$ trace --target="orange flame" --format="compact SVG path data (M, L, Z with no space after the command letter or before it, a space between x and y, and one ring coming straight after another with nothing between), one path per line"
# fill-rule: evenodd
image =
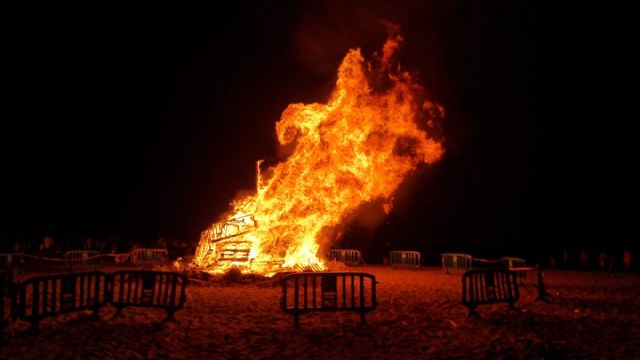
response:
M440 159L444 151L441 143L431 138L427 132L435 118L443 116L443 107L421 99L422 89L409 74L393 62L394 54L402 42L402 37L396 36L387 40L381 56L377 54L372 62L365 60L359 49L350 50L339 67L337 84L327 104L291 104L286 108L276 126L279 144L292 146L294 150L287 159L261 173L259 160L257 167L257 188L255 194L233 202L230 219L247 219L250 214L252 222L228 228L233 241L219 241L222 227L218 224L203 232L194 261L195 265L219 273L234 265L244 266L242 271L268 274L284 269L311 267L317 269L326 268L319 254L320 247L331 241L322 231L337 226L362 205L369 202L383 200L386 213L390 212L393 195L405 177L423 163L430 164ZM235 246L246 249L234 262ZM223 246L229 251L231 258L225 258ZM374 89L374 84L383 85L384 89Z

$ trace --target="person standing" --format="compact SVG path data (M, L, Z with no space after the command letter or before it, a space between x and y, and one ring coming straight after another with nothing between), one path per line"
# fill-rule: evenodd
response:
M623 263L624 269L625 271L629 271L631 270L632 262L632 255L630 250L626 249L624 249L623 254Z
M39 248L40 252L40 256L45 257L52 257L54 252L54 246L55 244L53 238L50 236L46 235L43 239L43 240Z
M599 270L603 271L607 270L607 257L605 252L603 251L601 251L598 256L598 262Z
M87 237L84 242L83 246L83 250L95 250L95 248L93 240L91 237Z

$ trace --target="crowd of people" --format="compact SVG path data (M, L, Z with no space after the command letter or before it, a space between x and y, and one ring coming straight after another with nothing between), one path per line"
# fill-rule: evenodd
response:
M6 243L0 251L2 253L22 253L47 258L62 258L65 252L73 250L83 250L96 251L104 254L127 253L137 248L162 248L167 249L171 258L183 257L195 254L195 248L193 244L175 239L168 240L162 236L152 240L145 240L138 238L125 239L114 236L100 237L64 238L59 240L50 235L45 235L39 242L29 240L25 241L15 240L9 249Z
M137 248L167 248L170 259L195 255L195 243L172 239L168 240L162 236L152 239L131 238L127 239L114 236L101 237L65 238L59 240L49 235L44 235L40 241L21 241L17 240L9 247L10 243L2 243L0 253L22 253L47 258L62 258L65 252L73 250L84 250L95 251L105 254L116 254L128 253ZM571 251L566 250L548 257L546 263L547 267L553 269L572 269L610 271L639 271L638 263L634 263L634 259L631 249L625 248L618 251L605 252Z
M627 271L638 270L636 265L633 261L633 255L630 249L625 248L618 251L604 252L606 251L591 252L587 251L571 252L565 249L561 254L553 255L548 258L548 268L573 269L611 271Z

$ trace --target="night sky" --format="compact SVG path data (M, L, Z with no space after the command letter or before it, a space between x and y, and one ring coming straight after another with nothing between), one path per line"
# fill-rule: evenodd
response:
M398 195L396 210L385 222L374 229L354 225L347 230L344 246L368 249L377 256L389 247L419 249L432 258L442 251L460 251L489 256L542 254L567 248L582 250L614 249L632 245L625 226L630 216L613 216L616 207L611 200L626 196L618 186L602 191L604 180L617 175L589 128L603 122L591 110L592 68L584 62L601 51L583 53L584 44L598 39L585 39L569 8L536 8L520 2L414 1L358 1L346 6L342 1L271 1L199 8L151 5L147 7L29 8L5 13L11 19L4 51L11 115L4 119L2 135L4 221L0 236L5 243L18 239L41 239L46 232L56 237L103 236L154 238L160 235L196 242L201 231L217 219L237 192L255 187L255 161L263 158L268 165L278 161L274 124L289 102L325 102L335 82L337 67L349 48L361 47L368 56L385 41L385 30L379 19L400 24L406 41L400 55L404 67L416 73L431 98L446 107L444 128L446 154L440 163L418 172Z

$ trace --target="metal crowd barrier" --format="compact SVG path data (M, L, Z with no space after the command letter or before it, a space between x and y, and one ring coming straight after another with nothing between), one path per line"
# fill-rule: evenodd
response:
M344 249L331 249L329 253L329 260L333 260L345 263L347 265L360 265L364 264L361 254L360 250Z
M30 323L34 330L38 330L39 322L45 318L76 311L92 310L96 317L100 308L106 304L108 300L109 275L102 272L85 272L83 273L76 273L37 277L26 280L18 285L17 306L17 313L18 317Z
M525 259L514 257L503 257L497 260L501 265L501 266L505 267L509 269L520 268L526 268L526 263ZM520 285L524 285L525 276L527 271L519 271L518 274Z
M21 253L4 253L0 255L0 265L3 265L17 272L26 272L49 271L53 270L64 269L63 259L47 258Z
M498 260L501 264L507 268L511 269L512 268L525 267L526 263L525 259L514 257L503 257Z
M417 270L420 266L420 262L421 254L415 251L392 251L389 258L390 260L390 264L393 268L402 267L408 267L413 268Z
M67 266L63 259L42 257L27 254L23 254L20 265L16 267L16 270L21 273L32 272L44 272L63 271L67 270Z
M99 251L85 250L73 250L71 251L67 251L63 256L64 261L67 266L82 265L92 265L97 266L101 264L102 260L102 255Z
M0 265L3 266L10 268L14 268L19 266L23 261L24 254L20 253L0 253Z
M168 253L167 249L159 248L140 248L132 251L131 254L131 260L132 264L137 265L151 265L164 263L168 261Z
M103 265L116 266L147 266L163 264L168 262L168 251L165 249L153 248L136 249L129 253L111 254L104 254L97 251L85 250L73 250L65 252L62 258L52 258L20 253L0 253L0 265L5 266L19 273L65 271L72 269L78 266L89 266L97 268Z
M476 307L480 305L500 303L508 303L511 309L515 309L515 302L519 300L519 292L517 276L516 272L506 269L480 269L470 270L464 273L462 279L462 303L469 308L469 315L477 316Z
M466 254L454 253L441 253L442 261L442 267L446 274L450 274L450 271L467 271L472 267L472 263L473 259L471 255Z
M119 271L112 274L112 289L110 295L110 301L113 306L117 308L117 313L120 314L123 308L128 306L141 307L162 308L167 311L167 320L173 319L173 314L177 311L183 308L186 298L185 290L186 292L187 279L184 275L172 272L148 271Z
M481 268L501 268L514 269L519 268L518 274L520 285L524 285L524 282L526 273L525 269L534 270L536 269L532 268L526 268L526 262L524 259L515 257L503 257L496 260L489 259L473 258L473 264L472 268L476 269Z
M132 261L132 254L128 253L110 253L106 254L101 254L101 265L114 266L133 266Z
M20 319L31 323L33 331L37 330L42 319L76 311L92 310L96 317L100 309L108 303L112 304L120 314L124 307L130 306L166 309L168 319L172 319L175 312L183 308L186 298L187 279L184 275L172 272L140 271L141 270L121 271L110 274L100 271L61 274L31 278L17 284L12 282L10 269L3 268L0 272L0 309L1 321L0 332L6 323L5 318Z
M542 269L538 266L536 267L513 267L508 269L515 273L516 273L520 281L519 285L524 287L525 285L523 281L527 272L535 271L537 279L538 295L537 300L548 301L543 278L544 276Z
M313 312L353 311L359 314L362 322L366 323L365 314L377 308L376 295L376 280L374 275L365 273L347 272L303 272L286 275L280 281L282 289L281 308L285 313L294 314L294 326L299 326L299 315L304 313Z

